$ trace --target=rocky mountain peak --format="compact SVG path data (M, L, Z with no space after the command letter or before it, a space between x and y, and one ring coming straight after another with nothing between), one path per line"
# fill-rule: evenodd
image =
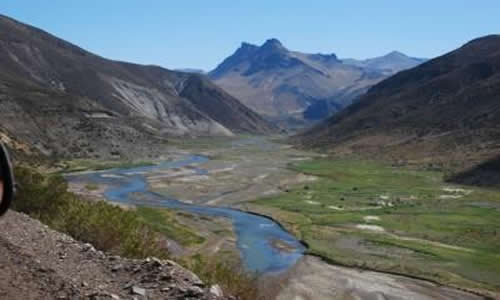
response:
M261 50L264 51L287 51L287 50L279 40L275 38L270 38L272 39L268 39L261 47Z
M258 46L251 44L247 42L242 42L240 47L236 52L236 53L240 52L251 52L259 48Z
M209 73L210 78L255 111L279 120L283 117L290 117L302 123L302 113L313 103L319 101L323 104L333 102L337 103L320 106L328 108L327 116L332 108L340 107L340 103L349 103L353 98L362 93L371 85L382 79L383 75L376 77L365 75L365 70L359 67L343 64L335 53L305 53L288 49L277 38L270 38L259 46L245 43L232 55L224 60L216 69Z

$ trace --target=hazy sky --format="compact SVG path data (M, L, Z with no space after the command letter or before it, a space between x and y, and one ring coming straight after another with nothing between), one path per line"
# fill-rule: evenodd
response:
M487 34L500 33L500 0L421 0L417 1L403 0L347 0L343 1L327 0L322 1L306 0L249 0L245 1L231 0L174 0L84 0L80 1L64 0L1 0L0 13L41 28L97 54L110 58L140 63L160 65L171 68L189 67L210 70L235 51L242 41L261 44L270 37L278 38L287 48L299 51L315 53L335 53L340 57L366 58L381 55L395 49L417 57L434 57L454 49L471 39Z

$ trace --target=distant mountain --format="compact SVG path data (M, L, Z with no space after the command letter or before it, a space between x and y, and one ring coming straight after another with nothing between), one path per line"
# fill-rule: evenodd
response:
M400 71L407 69L412 68L428 60L427 59L410 57L398 51L394 51L386 55L380 57L370 58L365 60L347 59L342 59L343 63L352 65L360 67L369 70L382 73L386 75L392 75Z
M375 153L411 159L423 159L431 162L441 159L445 161L454 160L463 163L486 160L500 154L500 35L491 35L471 41L460 48L445 55L429 61L412 69L400 72L374 86L354 104L324 122L294 138L297 143L338 152Z
M206 74L206 71L202 70L203 69L189 68L183 68L179 69L175 69L175 71L188 73L201 74Z
M353 99L362 94L370 87L387 77L386 71L367 67L361 67L345 63L334 54L309 54L288 50L278 39L269 39L261 47L244 42L236 52L224 60L215 70L211 71L209 75L215 82L255 111L274 120L300 124L300 120L318 120L326 117L332 113L351 103ZM391 56L386 59L386 65L390 66ZM393 65L401 65L399 62Z
M164 144L166 137L177 135L231 135L235 133L272 133L276 128L211 82L208 77L172 71L156 66L147 66L109 60L91 53L36 28L26 25L4 16L0 16L0 119L0 139L7 141L17 140L18 145L26 144L25 148L32 148L48 155L69 156L84 156L135 155L134 149L149 151L154 143Z

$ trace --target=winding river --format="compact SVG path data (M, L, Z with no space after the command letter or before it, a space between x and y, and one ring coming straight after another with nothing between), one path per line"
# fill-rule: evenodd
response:
M145 174L157 170L193 166L198 174L207 174L206 170L195 166L209 160L206 156L188 155L179 160L165 162L155 165L130 168L119 168L103 171L66 175L67 180L71 182L82 182L109 185L104 195L109 201L140 206L163 207L182 210L193 213L228 218L232 221L237 238L237 245L246 268L251 271L262 273L277 272L283 271L294 265L299 258L303 256L305 248L298 240L286 231L278 224L268 218L225 207L195 205L182 202L148 190ZM288 245L285 250L272 246L277 242Z

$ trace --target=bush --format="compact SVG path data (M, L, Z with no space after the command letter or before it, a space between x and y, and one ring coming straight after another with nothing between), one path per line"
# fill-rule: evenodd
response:
M167 250L160 247L159 236L156 232L140 220L139 216L133 211L128 211L102 201L96 202L87 201L68 191L68 187L64 178L59 175L43 175L29 168L19 167L14 170L19 189L12 207L18 211L23 212L41 221L54 229L65 233L80 241L91 243L98 249L118 255L133 258L142 258L152 256L163 258L168 256Z
M191 270L199 276L206 284L219 284L226 294L238 295L237 299L246 300L250 300L265 299L259 294L258 285L258 278L256 274L247 273L239 264L232 263L228 260L224 260L219 256L214 255L203 257L200 255L195 255L181 262L185 267Z
M66 233L77 240L90 243L97 249L125 257L134 258L156 257L161 258L168 258L167 249L160 247L160 234L151 226L143 222L141 216L135 211L129 211L102 201L88 201L68 191L68 186L64 178L60 175L43 175L29 168L17 167L15 171L16 180L19 186L17 195L12 208L37 219L58 231ZM266 299L275 299L259 293L257 278L256 274L250 274L237 264L228 262L217 256L203 258L198 255L193 257L185 258L180 263L195 273L207 284L219 284L226 294L237 295L237 299L245 300Z
M276 299L284 286L288 284L288 276L279 275L260 277L258 273L250 273L242 267L242 265L236 260L215 254L206 256L196 255L190 257L181 262L186 268L190 269L194 272L207 284L219 284L225 294L236 295L236 299L241 300L267 300Z

